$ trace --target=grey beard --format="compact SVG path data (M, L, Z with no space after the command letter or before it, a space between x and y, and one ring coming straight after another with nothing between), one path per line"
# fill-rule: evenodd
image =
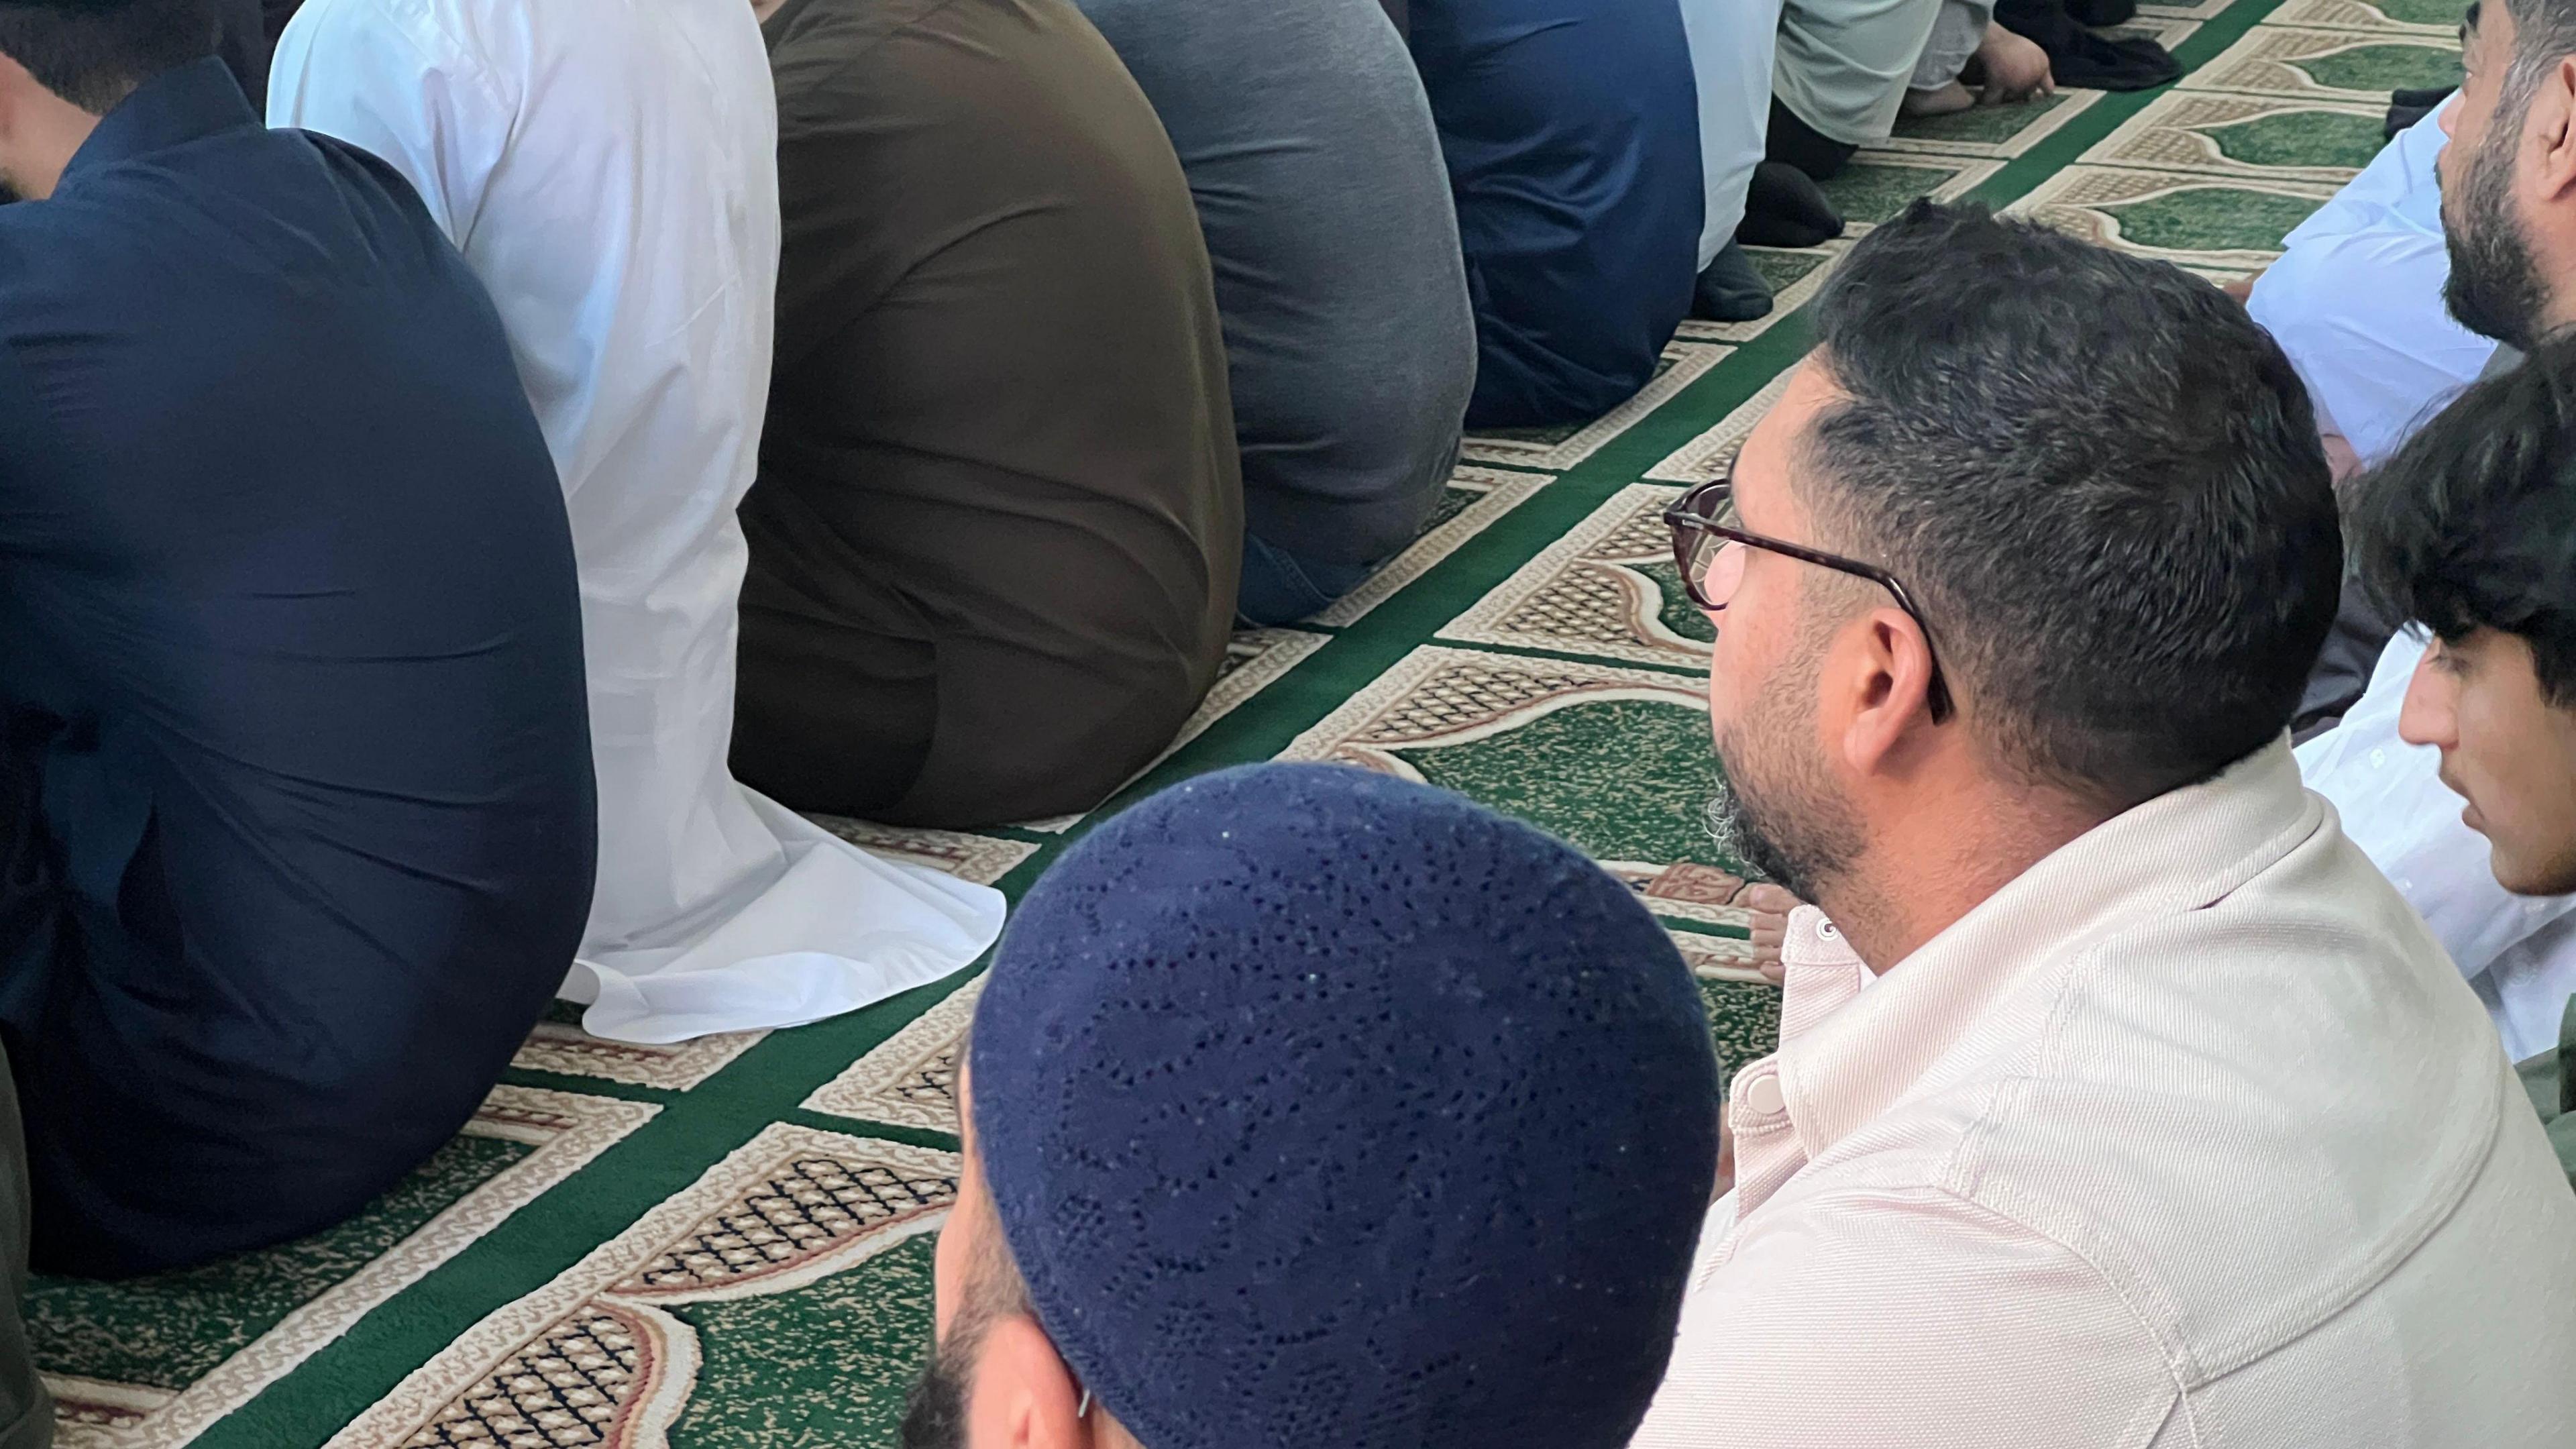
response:
M1814 901L1817 882L1780 847L1747 810L1740 794L1723 786L1710 800L1706 814L1707 830L1722 852L1741 867L1790 891L1802 901Z
M1721 787L1708 801L1705 812L1705 830L1721 852L1731 860L1743 863L1748 853L1748 838L1751 832L1738 800L1731 790Z

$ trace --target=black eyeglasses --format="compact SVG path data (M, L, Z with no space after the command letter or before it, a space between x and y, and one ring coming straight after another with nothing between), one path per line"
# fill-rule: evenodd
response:
M1883 587L1924 633L1927 652L1932 652L1932 631L1905 586L1889 572L1862 562L1736 528L1731 479L1693 487L1664 511L1663 519L1672 531L1675 560L1690 599L1705 611L1722 611L1743 578L1748 549L1757 548L1849 574ZM1935 652L1926 700L1934 724L1945 723L1954 711Z

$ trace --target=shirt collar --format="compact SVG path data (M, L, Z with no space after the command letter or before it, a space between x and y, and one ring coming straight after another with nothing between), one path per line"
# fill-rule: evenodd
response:
M210 56L163 73L143 83L103 117L66 166L62 177L66 182L87 169L107 166L234 128L262 124L232 74L219 58Z
M1809 1158L1887 1109L1978 1026L1991 1006L2108 932L2146 918L2205 906L2218 901L2324 824L2324 806L2305 790L2286 738L2253 753L2211 781L2166 793L2106 822L2047 856L1861 991L1862 964L1819 910L1793 912L1783 951L1785 975L1780 1070L1785 1105Z

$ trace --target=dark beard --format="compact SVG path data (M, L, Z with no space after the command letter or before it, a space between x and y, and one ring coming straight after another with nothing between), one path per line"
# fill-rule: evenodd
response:
M909 1392L899 1438L900 1449L962 1449L965 1444L966 1416L964 1372L951 1358L935 1349Z
M2502 128L2493 131L2464 171L2455 195L2444 195L2442 210L2450 267L2444 298L2453 317L2467 329L2527 352L2536 340L2549 297L2512 213L2508 191L2514 130Z
M1847 870L1862 846L1861 834L1844 803L1817 772L1794 770L1786 773L1813 777L1775 782L1790 804L1782 805L1768 786L1758 786L1732 767L1744 763L1740 749L1729 769L1729 784L1710 801L1706 819L1713 837L1739 864L1784 888L1804 902L1818 903L1822 891ZM1781 731L1778 738L1795 738L1794 731Z

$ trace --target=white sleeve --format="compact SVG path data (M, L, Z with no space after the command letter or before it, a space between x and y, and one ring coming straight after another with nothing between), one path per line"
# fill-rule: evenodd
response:
M2450 265L2440 223L2436 161L2447 140L2437 109L2379 151L2364 170L2285 238L2283 256L2258 278L2248 304L2251 316L2277 338L2322 413L2329 415L2366 465L2380 462L2484 368L2496 345L2463 329L2448 313L2442 296Z
M499 162L515 106L499 91L493 72L467 38L466 17L435 0L309 0L282 33L272 65L267 118L270 127L304 129L344 140L381 158L410 180L439 227L462 249L470 238L488 181Z

